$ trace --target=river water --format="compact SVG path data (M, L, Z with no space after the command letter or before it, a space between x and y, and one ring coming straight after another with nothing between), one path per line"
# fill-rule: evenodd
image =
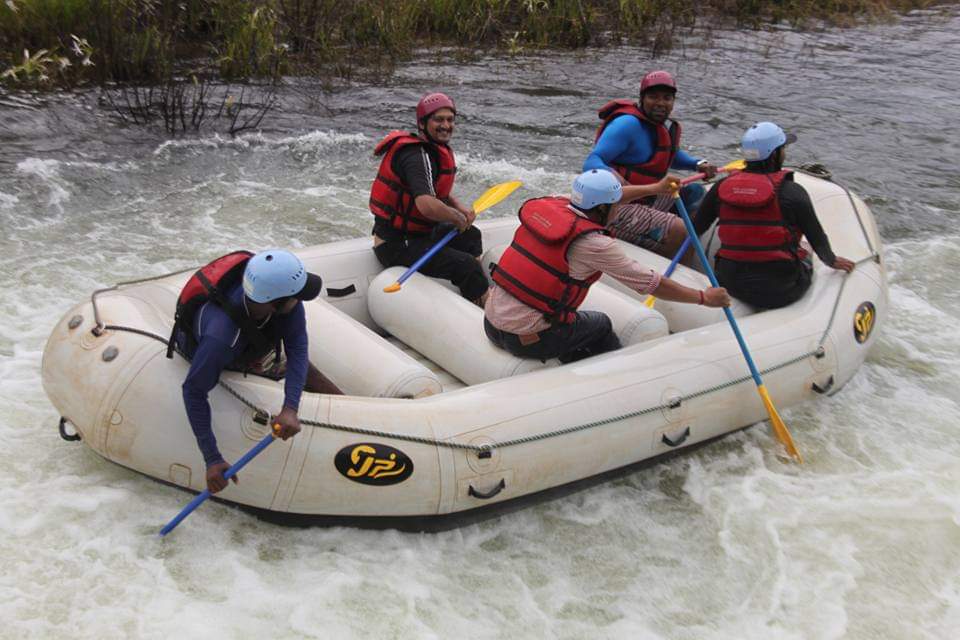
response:
M432 54L404 66L385 85L357 85L327 93L306 82L291 83L259 132L233 138L210 131L170 142L161 131L122 123L90 93L35 96L0 94L0 281L5 300L0 349L0 638L306 637L311 638L956 638L960 629L960 363L960 233L952 222L960 211L960 12L953 9L862 28L809 33L716 31L704 48L695 39L656 63L643 50L626 48L454 62ZM807 462L801 467L778 460L766 427L757 427L628 477L485 523L439 534L279 528L219 504L207 504L162 543L156 529L180 509L187 496L103 460L82 445L62 442L40 383L40 359L46 336L65 309L97 287L187 267L238 247L305 246L369 233L367 194L375 168L370 149L385 130L412 124L412 106L421 93L438 88L455 95L462 113L454 144L462 167L457 191L470 200L490 183L519 178L526 187L492 215L507 215L526 196L566 190L590 145L597 107L608 98L634 96L639 76L654 65L676 70L681 86L676 114L684 122L687 146L721 164L735 158L740 132L755 120L774 119L799 135L789 160L822 163L870 204L880 223L890 275L892 313L863 369L839 395L783 412Z

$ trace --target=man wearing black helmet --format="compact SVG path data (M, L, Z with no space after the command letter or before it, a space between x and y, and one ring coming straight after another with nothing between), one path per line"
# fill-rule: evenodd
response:
M679 122L670 119L678 86L668 71L652 71L641 80L639 103L624 99L610 101L598 111L603 122L597 132L594 148L584 162L583 170L605 168L616 173L624 184L640 185L653 184L665 177L670 169L704 172L709 179L716 174L717 168L705 160L693 156L680 148L681 128ZM672 255L687 236L682 221L674 216L650 210L650 206L664 213L672 207L672 197L665 196L641 200L644 207L622 207L620 215L609 226L612 233L619 238L666 255ZM681 190L681 196L693 216L705 190L699 185L688 185Z
M372 187L369 205L375 219L373 231L375 254L383 266L410 266L433 246L452 226L461 232L420 269L423 274L449 280L458 287L464 297L481 305L485 300L488 284L478 260L483 251L480 231L472 225L476 215L472 208L459 201L452 193L457 164L449 144L455 127L456 108L452 100L443 93L432 93L422 97L417 106L418 134L394 130L376 146L375 155L383 157Z

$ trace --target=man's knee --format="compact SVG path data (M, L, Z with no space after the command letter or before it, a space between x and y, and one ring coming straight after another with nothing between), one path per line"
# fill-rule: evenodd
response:
M472 301L476 301L482 298L489 288L489 283L479 262L472 257L467 256L457 261L454 268L454 274L451 280L460 290L462 297Z
M467 253L476 258L482 255L483 251L482 246L482 236L480 231L476 226L471 226L457 236L450 246L459 250Z
M673 251L677 251L687 236L687 232L684 222L678 218L671 220L667 229L664 242L664 247Z
M705 188L701 184L691 183L681 188L680 195L684 203L688 209L698 207L706 192Z

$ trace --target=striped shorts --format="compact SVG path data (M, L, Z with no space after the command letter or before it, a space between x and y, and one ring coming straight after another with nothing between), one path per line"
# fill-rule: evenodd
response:
M677 217L668 211L664 211L653 207L640 204L627 204L618 206L617 218L607 224L607 229L614 237L650 250L656 250L662 247L663 242L672 223Z

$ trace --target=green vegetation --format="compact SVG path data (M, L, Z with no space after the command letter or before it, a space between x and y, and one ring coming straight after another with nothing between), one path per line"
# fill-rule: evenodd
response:
M781 20L800 25L815 19L838 24L888 15L892 11L928 5L931 0L702 0L694 3L677 0L69 0L0 0L0 78L8 84L23 87L68 86L83 82L161 84L174 77L215 76L229 80L274 79L286 73L348 78L361 71L385 71L423 45L498 48L513 52L540 47L578 47L641 41L665 48L678 28L690 27L698 17L752 27Z

